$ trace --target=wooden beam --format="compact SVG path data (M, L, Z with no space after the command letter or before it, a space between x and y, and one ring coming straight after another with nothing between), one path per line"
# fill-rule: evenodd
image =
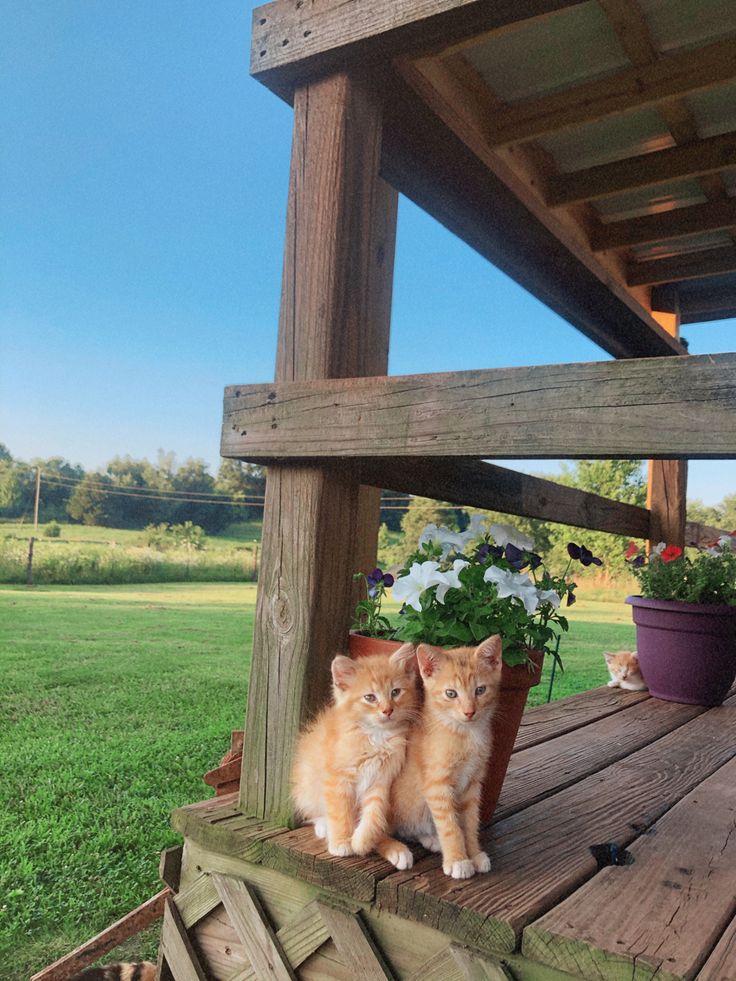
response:
M532 98L503 107L489 121L489 138L494 147L526 141L654 104L664 100L705 90L729 81L736 76L736 49L732 37L708 45L663 57L650 64L632 67L603 78L581 84L547 96Z
M628 265L627 282L631 285L660 284L714 276L726 272L736 271L736 246L724 246L716 248L680 254L665 258L646 261L633 262Z
M652 290L652 306L654 310L677 310L683 324L736 317L736 282L732 284L713 283L706 280L704 283L692 282L681 285L672 284L656 287Z
M564 206L688 177L694 177L736 167L736 133L728 133L681 146L672 147L558 176L549 182L547 202L551 207Z
M730 458L736 456L736 353L718 355L543 366L421 375L231 387L226 390L221 455L257 461L282 459L303 460L374 457L604 458Z
M372 61L386 65L392 56L414 52L422 53L502 29L531 18L543 17L581 2L577 0L482 0L373 0L369 3L324 0L318 4L276 0L253 10L251 56L251 73L283 97L288 99L295 84L349 66L365 66Z
M617 293L611 280L596 272L558 238L476 154L397 76L392 79L385 112L381 172L391 184L616 358L642 357L684 353L682 346L664 331L620 288Z
M684 547L686 539L687 460L661 460L649 460L647 502L651 517L651 528L649 536L650 547L662 541Z
M386 372L397 196L378 176L381 142L382 89L370 75L341 73L297 90L295 102L294 135L276 376L279 381L382 374ZM379 491L363 490L349 467L269 468L265 500L263 544L240 794L242 812L285 825L291 818L290 777L294 747L299 728L327 697L330 659L343 648L354 606L352 573L374 560L379 516ZM320 569L320 578L304 579L305 568Z
M582 528L642 538L649 537L650 520L647 509L616 501L548 480L476 460L437 457L429 459L414 458L410 460L399 458L362 460L360 466L361 481L395 491L432 498L463 506L472 506L513 515L558 522Z
M596 252L645 244L667 241L688 235L736 227L736 198L725 198L706 203L604 224L600 223L591 238L591 248Z

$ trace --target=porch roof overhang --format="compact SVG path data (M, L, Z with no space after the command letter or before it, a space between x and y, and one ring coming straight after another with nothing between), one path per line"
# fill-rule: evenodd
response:
M728 318L736 313L736 6L708 0L584 0L334 0L276 0L253 11L252 74L288 100L297 86L338 70L371 71L386 91L381 172L385 178L616 358L685 354L675 324Z

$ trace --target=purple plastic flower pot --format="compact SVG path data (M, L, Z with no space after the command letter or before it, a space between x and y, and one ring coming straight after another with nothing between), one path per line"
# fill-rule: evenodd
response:
M690 604L677 601L646 599L639 596L630 596L625 601L633 607L633 618L636 625L638 655L642 673L652 695L665 700L707 706L721 705L736 675L736 607Z

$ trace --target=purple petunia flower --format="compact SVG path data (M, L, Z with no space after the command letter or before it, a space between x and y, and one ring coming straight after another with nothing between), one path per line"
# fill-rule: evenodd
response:
M633 567L637 568L641 567L645 564L646 560L643 555L638 555L630 563Z
M542 557L535 553L529 553L529 560L530 568L533 570L539 567L542 563Z
M525 552L509 542L505 548L505 556L510 565L514 568L519 571L525 568L530 563Z
M577 600L576 594L573 592L568 593L567 604L568 607L574 604Z
M576 559L580 561L582 565L586 567L592 564L599 566L603 565L602 560L594 555L591 551L584 546L572 542L567 545L567 550L569 555L572 559Z
M580 546L570 541L567 546L567 551L570 558L575 559L580 559L581 551Z

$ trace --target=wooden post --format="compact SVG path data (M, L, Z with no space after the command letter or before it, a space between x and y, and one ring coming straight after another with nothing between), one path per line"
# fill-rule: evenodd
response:
M40 465L36 470L35 500L34 505L34 532L37 532L38 528L39 507L40 501L41 471Z
M685 534L687 494L687 460L650 460L648 464L647 504L650 513L649 548L662 541L683 547L685 543ZM668 333L676 338L680 338L680 318L679 299L675 289L662 288L659 292L661 310L652 310L652 315Z
M281 381L386 374L387 367L397 194L379 178L382 120L381 88L366 75L343 72L296 89L294 104L294 130L276 376ZM300 725L323 703L328 689L330 659L345 648L354 595L351 573L374 564L380 502L378 489L361 487L350 464L328 466L270 466L268 472L256 620L241 786L241 805L247 814L281 823L290 820L289 783L294 742Z

